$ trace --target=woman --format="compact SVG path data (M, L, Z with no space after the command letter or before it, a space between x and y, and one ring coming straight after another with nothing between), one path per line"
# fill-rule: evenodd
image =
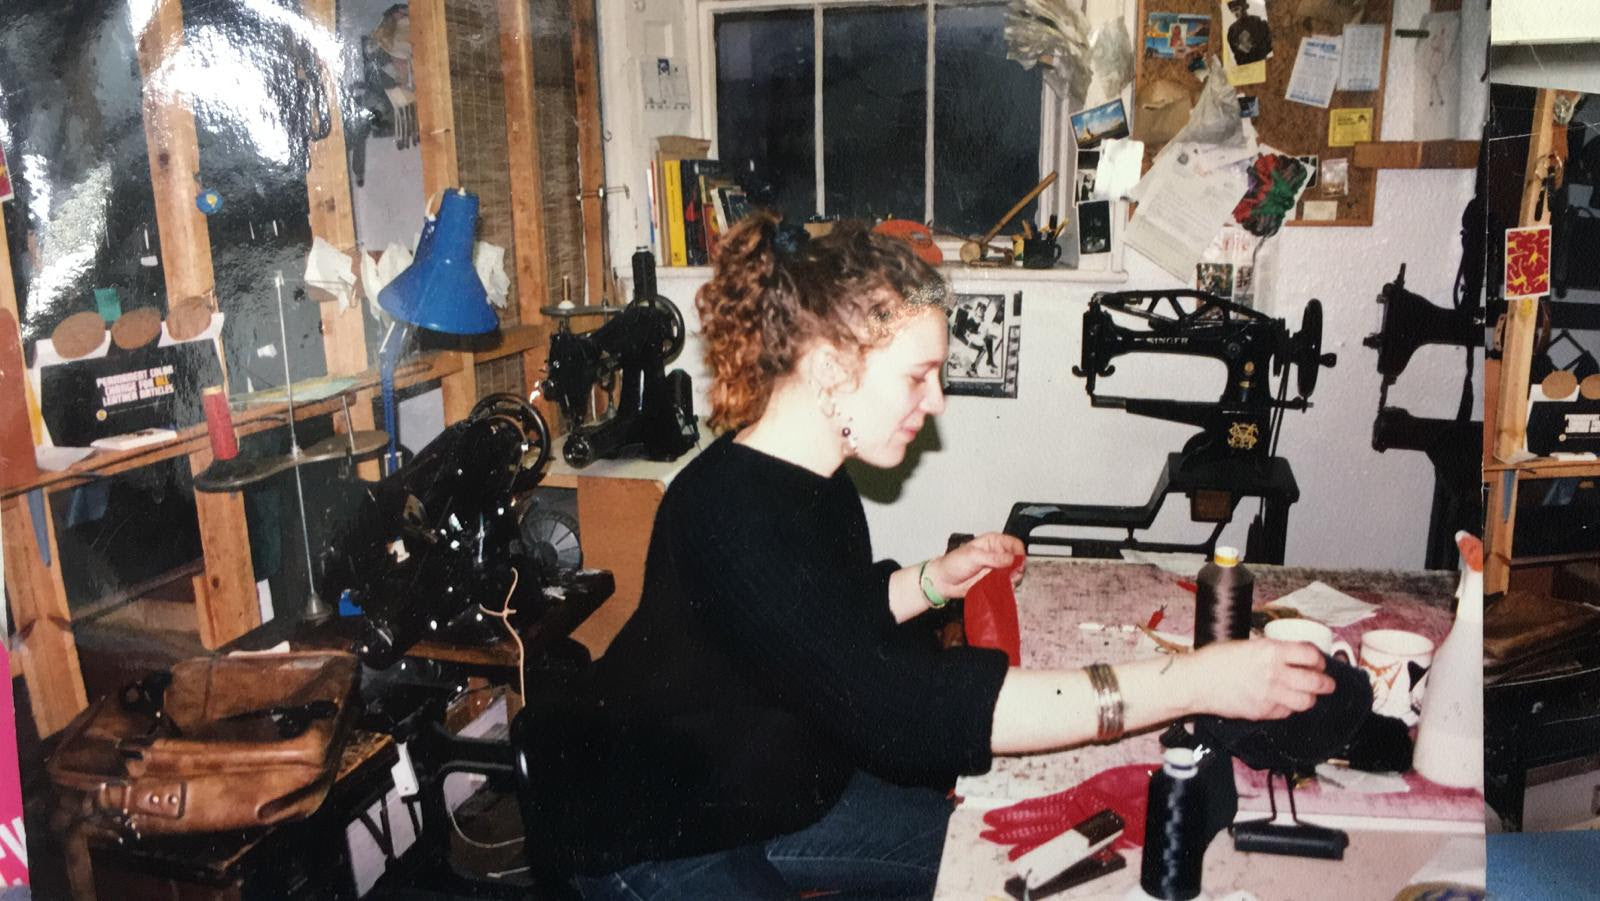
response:
M879 468L898 465L927 418L945 407L939 378L947 343L944 285L906 245L847 223L804 246L781 249L776 219L758 214L723 237L713 278L697 300L711 371L711 423L730 430L697 456L670 484L653 528L641 605L572 701L540 711L527 734L559 860L577 872L585 898L788 898L819 889L838 897L910 898L930 895L951 807L945 792L955 774L985 772L993 755L1061 748L1199 712L1249 718L1283 717L1332 687L1312 646L1265 641L1215 644L1195 654L1090 670L1032 671L1009 668L1004 653L971 647L940 651L925 634L902 626L1025 553L1018 539L993 532L920 564L873 563L862 503L842 465L849 457Z

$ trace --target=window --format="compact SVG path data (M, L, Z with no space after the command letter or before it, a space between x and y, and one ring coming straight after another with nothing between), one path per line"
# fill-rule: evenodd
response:
M775 205L791 220L819 214L870 218L888 215L929 222L958 234L983 233L1039 180L1041 168L1052 169L1060 148L1045 139L1061 117L1058 100L1044 88L1040 73L1007 59L1004 32L1006 5L996 0L943 0L897 3L814 2L757 4L735 0L702 0L703 19L715 68L707 77L715 91L715 134L719 159L768 186ZM1023 210L1018 219L1039 216L1037 201Z

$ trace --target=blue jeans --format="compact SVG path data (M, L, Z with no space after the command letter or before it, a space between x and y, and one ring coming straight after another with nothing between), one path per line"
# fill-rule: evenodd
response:
M803 892L826 892L828 901L883 901L931 898L953 803L943 793L927 788L901 787L857 771L838 802L818 822L802 830L759 843L697 857L638 863L603 877L579 877L577 883L586 901L705 901L712 898L733 901L789 901Z

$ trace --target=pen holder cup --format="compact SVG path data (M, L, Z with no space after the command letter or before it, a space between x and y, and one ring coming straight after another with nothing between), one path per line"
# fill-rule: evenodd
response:
M1051 268L1059 262L1062 251L1061 245L1052 238L1023 239L1022 246L1023 267L1039 269Z

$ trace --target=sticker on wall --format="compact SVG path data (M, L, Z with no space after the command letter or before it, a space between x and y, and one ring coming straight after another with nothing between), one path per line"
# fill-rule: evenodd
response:
M1530 227L1506 230L1504 261L1504 294L1506 298L1547 295L1550 291L1550 258L1551 232L1549 226Z
M1001 294L957 294L955 303L949 314L950 338L944 370L945 394L952 395L1015 398L1017 389L1021 330L1021 295L1019 291L1009 299Z

